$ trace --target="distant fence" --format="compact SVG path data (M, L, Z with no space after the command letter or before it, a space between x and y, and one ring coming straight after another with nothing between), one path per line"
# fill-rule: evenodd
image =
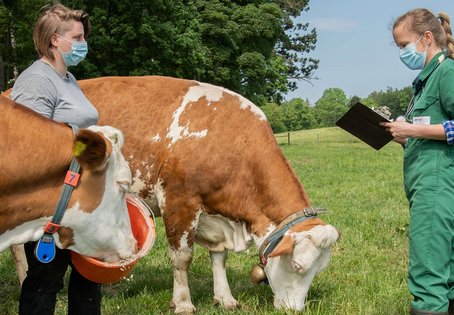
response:
M290 132L287 132L287 135L283 134L285 135L275 135L275 138L287 138L287 142L289 146L291 143L291 139Z
M341 143L361 143L362 141L355 137L344 131L340 131L339 128L328 128L324 129L316 130L311 129L305 130L301 130L289 132L285 132L277 134L273 134L276 140L280 145L299 145L305 143L334 143L332 142Z

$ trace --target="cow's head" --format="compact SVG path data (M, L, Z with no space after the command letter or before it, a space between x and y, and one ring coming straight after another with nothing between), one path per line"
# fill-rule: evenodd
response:
M73 193L73 202L65 213L61 223L62 227L55 238L58 247L70 249L83 255L94 257L105 261L114 262L132 256L136 249L136 242L133 236L126 204L126 193L131 184L131 173L128 165L120 151L123 141L123 137L120 131L114 128L106 126L94 126L78 131L75 141L75 155L82 168L82 172L79 185Z
M289 230L278 245L269 255L265 270L269 283L274 293L274 307L296 310L301 311L304 307L305 299L314 276L328 265L330 259L331 249L332 245L336 242L339 237L338 231L332 225L318 225L307 231L297 232Z

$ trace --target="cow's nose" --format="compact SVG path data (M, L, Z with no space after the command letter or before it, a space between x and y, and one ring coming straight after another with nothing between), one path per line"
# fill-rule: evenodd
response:
M102 260L103 261L110 263L114 263L119 262L122 258L117 254L112 254L114 255L109 255L104 257Z

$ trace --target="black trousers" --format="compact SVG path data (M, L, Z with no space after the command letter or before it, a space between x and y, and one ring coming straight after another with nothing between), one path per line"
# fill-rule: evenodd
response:
M79 274L76 269L72 267L70 255L68 250L61 250L57 248L56 257L49 263L42 263L37 260L34 254L36 242L29 242L24 245L28 266L27 275L22 285L19 306L19 315L53 315L54 313L57 293L64 287L64 276L67 270L68 266L71 266L71 272L68 287L68 315L96 315L100 314L101 298L101 285L88 280Z

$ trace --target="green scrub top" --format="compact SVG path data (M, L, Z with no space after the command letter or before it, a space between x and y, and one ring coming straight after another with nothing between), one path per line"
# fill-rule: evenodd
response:
M412 123L440 124L444 121L454 119L454 60L445 56L444 52L440 52L432 58L432 59L423 69L413 83L413 92L415 96L415 101L413 110L410 114L409 118ZM437 147L441 148L449 145L444 141L436 141L425 139L409 138L405 147L406 155L415 150L423 150L429 147Z

